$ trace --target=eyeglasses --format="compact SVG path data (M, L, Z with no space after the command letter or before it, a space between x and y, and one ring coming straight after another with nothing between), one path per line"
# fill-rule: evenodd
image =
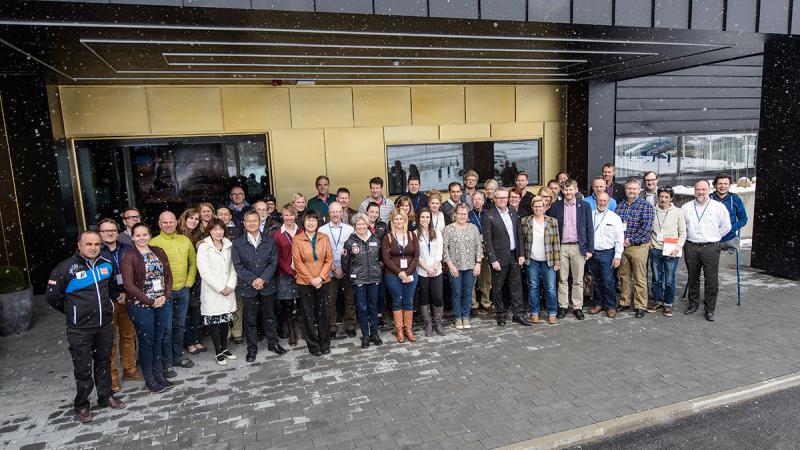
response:
M133 216L128 216L123 218L124 220L128 220L133 219L138 220L142 217L139 215L131 215Z
M115 229L108 229L106 230L98 230L99 233L116 233L119 231Z
M494 198L497 200L506 200L510 197L506 196L498 196L496 194Z
M657 181L657 178L652 178L650 179L644 179L645 182Z

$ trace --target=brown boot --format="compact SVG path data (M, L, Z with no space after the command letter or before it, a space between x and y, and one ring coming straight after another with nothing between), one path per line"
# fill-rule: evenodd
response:
M398 343L404 343L404 338L403 315L404 311L399 310L397 311L393 311L392 313L394 325L395 326L396 336Z
M411 342L416 342L416 338L412 331L413 319L413 310L409 311L402 311L403 315L403 319L405 335L407 339Z

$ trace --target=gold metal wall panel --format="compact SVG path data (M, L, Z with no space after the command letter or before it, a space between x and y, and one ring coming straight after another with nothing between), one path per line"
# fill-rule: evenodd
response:
M450 124L465 124L465 109L464 86L415 86L411 88L412 112L412 124L417 125Z
M507 122L515 122L515 88L512 86L466 86L465 90L466 118L466 123Z
M559 122L564 121L564 99L563 94L565 90L563 86L538 85L531 85L529 86L516 86L516 121L521 122L543 121L554 122Z
M543 122L513 122L509 123L491 123L491 136L494 138L522 138L541 137L544 133L544 126Z
M292 194L299 192L306 196L315 195L315 180L318 175L326 174L325 141L322 129L281 129L271 131L271 147L272 171L278 204L282 205L290 201Z
M223 132L222 106L219 87L179 87L147 87L147 95L151 128L152 133L156 135L181 134L188 134L192 133L203 134Z
M565 149L562 145L564 138L562 122L544 122L544 129L543 145L544 151L542 165L542 175L543 183L545 183L550 179L554 178L557 173L565 168L565 159L562 153L566 153ZM580 189L585 189L585 186L579 186Z
M226 132L240 132L261 131L272 129L292 127L288 88L264 87L222 87L221 92L224 128Z
M383 129L379 127L369 127L367 128L333 128L325 129L325 145L327 169L327 173L331 181L331 190L335 191L339 187L348 187L351 192L351 207L357 208L359 202L369 195L369 179L375 176L380 176L385 179L387 171L387 166L384 148Z
M134 136L150 134L146 92L144 87L61 86L59 90L64 123L64 129L66 136L72 137L95 136Z
M378 126L398 126L411 124L411 99L409 87L353 87L353 111L355 126L359 127Z
M290 88L290 97L292 124L292 128L316 128L339 127L353 127L353 117L352 88L333 88L301 87L299 88Z
M439 127L435 125L427 126L410 126L390 127L388 126L384 128L384 140L388 143L409 143L435 141L439 139Z
M486 123L480 124L443 125L440 126L440 139L444 141L451 140L480 139L488 139L491 137L490 124Z

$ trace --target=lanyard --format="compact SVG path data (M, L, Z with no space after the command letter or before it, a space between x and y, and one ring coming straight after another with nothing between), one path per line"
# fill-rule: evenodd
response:
M312 248L313 262L317 262L318 259L316 251L317 237L317 233L315 232L313 237L310 241Z
M426 243L428 250L428 256L431 256L431 242L429 238L427 238L422 234L420 234L420 240L424 241Z
M115 270L120 271L120 262L119 260L120 248L118 245L117 248L113 251L111 251L111 254L115 262Z
M338 238L334 239L333 236L333 228L332 226L330 227L331 233L331 238L333 242L334 246L334 247L338 252L339 246L339 244L341 240L341 236L343 231L343 227L339 225L339 229Z
M405 247L407 243L407 236L404 236L401 245L401 241L397 235L395 234L394 236L398 243L398 248L402 259L405 255Z
M418 212L419 210L419 205L421 198L421 194L419 193L417 193L415 197L414 204L414 211Z
M603 213L599 223L594 227L594 231L597 232L604 219L607 214L608 210L607 210L603 212ZM597 217L597 212L595 212L595 217L594 215L595 222Z
M283 233L290 246L291 246L293 241L293 237L291 236L290 235L288 231L284 231Z
M707 210L709 205L709 203L706 203L706 205L701 214L698 214L697 209L697 202L695 201L693 206L698 220L698 224L701 222L702 218Z
M475 219L475 221L480 233L482 234L482 224L480 218L481 217L477 214L476 214L474 210L470 211L470 212L473 216Z
M658 211L656 211L656 214L655 214L658 225L659 232L662 228L662 224L665 222L669 212L669 210L668 209L665 213L663 221L659 216Z

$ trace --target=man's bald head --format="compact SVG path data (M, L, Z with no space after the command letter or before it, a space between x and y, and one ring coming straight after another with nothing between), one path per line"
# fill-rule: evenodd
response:
M161 231L167 234L172 234L176 231L177 221L175 214L170 211L164 211L159 215L159 219L158 224Z

